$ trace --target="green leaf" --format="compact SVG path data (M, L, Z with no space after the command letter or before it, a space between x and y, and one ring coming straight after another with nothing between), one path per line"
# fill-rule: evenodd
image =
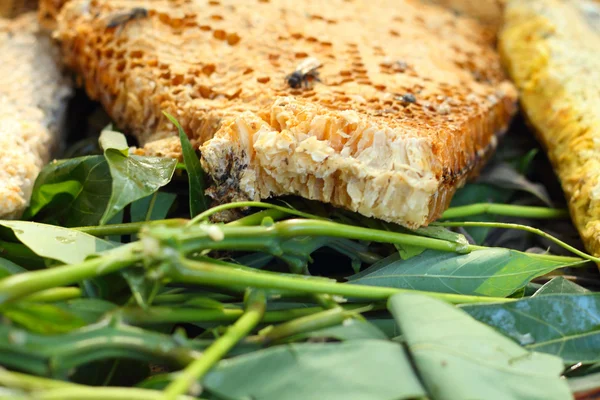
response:
M439 300L416 294L402 293L391 297L388 306L403 333L410 352L422 379L431 397L436 400L476 399L495 400L559 400L572 398L566 382L560 377L563 367L560 358L544 354L527 351L509 339L496 332L491 328L474 320L461 310Z
M193 148L185 132L177 120L170 114L163 112L164 115L177 127L181 144L183 157L188 176L189 184L190 208L190 213L192 218L209 208L209 202L205 195L205 189L204 172L202 169L199 158Z
M149 220L160 220L165 219L177 196L173 193L157 192L156 193L138 200L132 203L130 208L131 222L139 222ZM152 205L152 199L155 195L157 197ZM153 208L150 210L150 206Z
M24 327L32 332L44 334L50 334L65 333L79 328L85 325L85 321L74 314L64 310L57 306L52 304L41 304L24 302L20 302L9 305L1 311L4 316L14 322Z
M64 302L54 304L54 305L67 312L78 317L87 324L95 323L103 317L107 313L116 309L116 305L107 301L99 299L94 299L85 298L81 299L75 299Z
M502 189L483 183L470 183L457 191L452 200L451 207L463 206L478 203L506 203L515 191ZM471 227L464 228L477 244L483 244L490 230L488 227ZM494 221L497 217L492 215L484 214L475 216L469 217L469 221L488 222Z
M105 151L111 149L119 150L124 156L128 156L128 152L129 148L126 138L122 133L110 130L113 129L109 126L102 131L99 138L99 143L101 148Z
M332 339L340 341L361 340L366 339L383 340L387 340L388 338L384 332L369 322L356 319L348 319L343 324L326 328L291 336L285 340L291 342L306 340L306 339L315 340Z
M485 183L507 190L517 190L527 192L534 196L551 208L553 206L552 202L545 187L538 183L534 183L529 180L508 163L501 162L493 165L485 170L478 179L478 182Z
M42 257L60 261L66 264L72 264L82 262L89 256L109 249L115 246L111 243L85 233L71 229L55 226L31 222L21 221L0 221L0 225L4 226L11 229L19 240L36 254Z
M38 221L69 227L97 225L106 208L110 197L112 180L107 162L103 156L86 156L67 160L55 161L46 165L38 177L34 186L30 206L25 213L25 218L29 219L35 216Z
M562 294L537 296L507 303L497 304L465 305L460 308L478 320L493 327L507 336L529 349L559 356L567 363L591 363L600 362L600 293L588 294Z
M147 307L151 302L159 287L159 282L155 279L149 279L146 275L148 270L137 268L131 268L121 271L121 274L127 282L134 298L140 307Z
M596 395L600 390L600 372L580 377L568 378L568 384L570 388L573 393L584 393L594 391L596 391ZM588 397L583 399L593 400L595 397Z
M386 229L396 232L412 234L444 240L463 245L465 248L470 244L464 235L451 231L443 227L437 226L431 226L418 228L414 230L410 230L393 224L385 224ZM424 252L427 249L423 247L399 244L395 244L395 246L399 252L402 259L407 260Z
M340 343L316 344L307 343L278 346L222 361L208 373L203 382L204 387L219 398L225 398L229 400L279 400L284 397L288 400L324 399L331 400L391 400L412 399L425 397L425 393L412 369L401 345L387 341L373 340L358 340Z
M354 284L403 288L428 291L499 297L506 297L524 286L532 279L566 265L560 262L535 258L522 253L506 249L491 248L473 251L467 254L460 254L429 250L409 260L401 260L396 254L374 264L360 273L347 278Z
M26 270L18 265L9 260L2 258L0 258L0 279L5 277L8 276L24 272L26 272Z
M564 278L564 277L559 276L552 279L541 287L540 289L533 294L533 296L556 294L580 294L589 293L590 291L585 288L578 285Z
M170 182L174 172L177 162L175 159L155 157L129 156L124 155L121 151L114 149L106 149L105 156L109 166L112 179L112 189L110 198L105 212L100 220L100 225L105 224L114 216L129 204L154 193L161 187Z

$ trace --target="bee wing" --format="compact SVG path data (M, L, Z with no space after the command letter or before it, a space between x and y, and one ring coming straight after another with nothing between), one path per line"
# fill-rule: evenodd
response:
M107 27L110 28L118 26L127 21L131 18L131 16L129 12L123 12L125 13L120 13L115 15L111 17L107 24Z
M309 57L305 59L297 66L296 71L300 72L303 76L304 75L312 71L321 67L321 62L317 59L313 57Z

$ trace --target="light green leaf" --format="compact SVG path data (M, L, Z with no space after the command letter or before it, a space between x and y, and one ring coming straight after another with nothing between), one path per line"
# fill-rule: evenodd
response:
M395 400L425 398L425 393L413 371L401 345L383 340L357 340L339 343L317 344L304 343L273 347L222 361L208 373L203 382L204 387L219 398L225 398L229 400L280 400L284 398L288 400L324 399L331 400Z
M473 251L467 254L460 254L429 250L409 260L401 260L396 254L376 263L362 272L350 277L350 283L356 284L402 288L439 292L500 297L505 297L522 288L532 279L567 265L561 262L535 258L526 254L506 249L496 248Z
M552 279L541 287L538 291L533 294L533 296L545 295L554 294L580 294L589 293L590 291L564 278L564 277L559 276Z
M42 304L23 302L8 305L0 311L5 317L35 333L50 334L55 334L69 332L85 325L85 322L76 315L62 309L56 305L48 304Z
M111 243L85 233L66 228L38 223L22 221L0 221L0 225L4 226L12 230L16 237L25 245L35 253L41 257L48 258L62 262L66 264L72 264L82 262L89 256L109 249L115 247Z
M114 149L106 149L105 156L109 166L112 179L112 189L110 198L105 212L100 221L100 224L105 224L115 215L129 204L156 192L159 188L170 182L177 163L176 159L154 157L130 156L125 156L121 151Z
M300 341L308 339L333 339L342 341L372 339L379 340L387 340L388 338L384 332L369 322L356 319L347 319L343 324L300 334L291 336L284 341L291 342Z
M391 297L388 303L388 307L399 325L417 368L431 398L435 400L469 400L473 399L498 400L563 400L572 399L568 386L560 376L563 368L560 358L545 354L527 351L509 339L471 318L465 312L439 300L416 294L402 293Z
M128 156L128 151L129 149L126 138L122 133L114 131L113 132L110 127L107 129L105 128L101 133L99 139L99 143L101 148L105 151L111 149L119 150L124 156Z
M200 161L187 136L180 124L173 116L165 112L162 113L177 127L182 149L182 153L188 176L189 183L190 213L192 218L209 208L209 202L205 195L205 189L204 172L201 166Z
M460 308L478 320L493 327L507 336L529 349L562 357L565 363L591 363L600 362L600 293L591 293L587 294L562 294L537 296L507 303L471 305L465 305Z
M570 378L568 379L568 383L570 388L572 392L577 393L584 393L593 391L600 392L600 372L585 376ZM593 397L589 397L587 398L582 398L582 400L588 399L589 400L593 400Z

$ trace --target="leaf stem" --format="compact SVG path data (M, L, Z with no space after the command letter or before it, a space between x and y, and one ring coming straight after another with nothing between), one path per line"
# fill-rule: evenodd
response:
M82 293L81 289L76 287L57 287L40 291L32 294L22 299L29 302L55 302L69 300L81 297Z
M92 235L97 237L126 235L138 233L142 228L150 224L160 224L160 225L176 227L185 225L188 221L187 219L168 219L164 220L158 220L149 222L143 221L139 222L115 224L99 226L86 226L71 228L72 229Z
M264 290L251 290L248 292L246 309L244 313L233 325L228 328L226 333L215 341L209 348L205 350L200 358L194 361L180 373L177 377L165 390L165 400L175 400L180 395L186 393L193 384L204 376L236 343L249 334L254 327L261 321L266 307L266 298Z
M150 236L164 242L177 242L182 252L187 253L202 249L225 250L238 250L265 251L275 255L281 251L281 239L305 236L326 236L398 244L410 245L448 252L466 253L470 251L471 246L444 240L403 233L392 232L341 224L329 221L318 220L292 219L278 222L270 226L252 226L248 227L230 226L216 226L223 234L223 240L215 240L211 238L205 225L191 226L184 230L159 226L150 227L146 233Z
M0 305L41 291L61 286L67 286L83 280L111 273L140 261L142 257L139 241L104 252L101 257L89 259L78 264L64 265L42 270L31 271L7 277L0 280Z
M124 322L131 325L140 326L167 323L219 322L233 322L239 318L244 314L244 310L240 309L202 309L178 307L152 306L145 309L137 307L127 307L120 309L117 313ZM315 307L307 307L268 311L265 312L261 321L263 323L274 323L285 322L293 319L310 315L323 311L322 307L317 306ZM368 304L362 303L353 303L342 306L337 306L346 311L350 311L364 307Z
M280 289L296 291L300 293L327 294L374 300L385 300L396 293L418 293L437 298L450 303L457 304L492 302L503 302L514 301L514 299L475 296L455 294L418 291L414 290L353 284L330 281L307 279L303 276L270 272L258 270L251 271L222 266L210 263L195 261L184 258L180 258L178 262L173 263L173 268L168 275L175 282L221 287L227 287L232 284L265 289Z
M433 225L448 227L485 227L505 229L512 229L526 231L538 235L547 239L584 259L598 263L600 263L600 258L593 256L581 251L553 236L539 229L524 225L511 223L489 222L440 222Z
M290 214L281 210L275 209L268 209L266 210L260 211L250 215L228 223L225 225L230 226L253 226L260 225L264 218L270 218L274 221L278 221Z
M163 396L162 392L154 390L135 388L111 387L85 387L68 387L42 392L35 392L35 400L162 400ZM173 398L177 400L197 400L199 398L182 395Z
M258 336L252 339L267 344L277 342L285 338L295 335L341 324L345 320L357 314L353 311L347 311L340 307L337 307L299 318L286 322L274 327L269 327L260 332ZM363 308L362 312L369 310Z
M568 210L543 207L526 206L507 204L480 203L463 206L453 207L446 210L440 219L449 219L460 218L483 214L490 214L514 217L522 217L534 219L554 219L569 218Z
M309 219L324 220L327 220L321 217L289 208L268 203L252 201L247 201L243 202L236 202L220 205L207 210L193 218L187 225L193 225L198 223L219 212L231 209L253 207L257 208L272 209L291 215L293 215Z

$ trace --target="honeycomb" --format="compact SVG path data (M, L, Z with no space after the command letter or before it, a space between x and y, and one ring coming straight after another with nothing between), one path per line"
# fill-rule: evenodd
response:
M567 2L559 0L509 0L506 12L506 24L500 36L501 49L504 60L520 92L522 104L527 117L535 129L539 139L546 149L566 196L574 223L578 229L588 251L596 256L600 256L600 3L591 1L577 0Z
M0 65L0 218L9 218L18 217L27 206L36 177L59 143L61 129L67 101L71 93L70 82L63 77L57 65L56 55L48 37L39 34L36 13L25 14L13 20L0 19L0 51L2 58Z
M455 190L484 162L515 112L516 92L505 77L493 46L494 36L474 20L460 17L445 9L410 0L337 0L327 1L254 0L241 2L230 0L70 0L59 13L54 36L61 45L64 62L77 73L89 96L100 101L116 123L136 137L146 154L178 155L176 131L161 111L175 115L195 145L201 148L203 166L214 181L209 193L219 202L294 194L326 202L411 227L425 225L443 212ZM320 61L320 82L312 81L307 88L291 89L285 78L308 56ZM148 12L136 18L125 19L122 14L142 6ZM117 19L125 22L115 27L110 25Z
M17 16L27 11L30 11L36 8L37 4L37 0L2 0L0 3L0 18L12 18Z

